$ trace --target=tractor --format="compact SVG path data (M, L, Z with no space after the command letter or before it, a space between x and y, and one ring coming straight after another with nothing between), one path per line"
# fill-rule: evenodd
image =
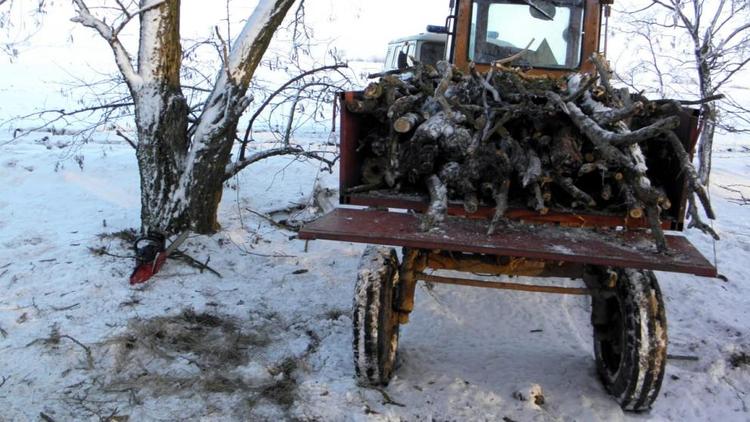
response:
M394 372L399 339L399 326L407 323L414 308L417 281L496 289L559 294L587 295L591 297L594 353L598 374L607 392L627 411L647 411L659 394L667 360L667 331L665 305L653 270L676 272L715 278L717 269L683 236L667 234L670 254L663 254L643 246L648 226L626 217L582 212L552 212L542 215L522 209L509 210L507 218L524 223L489 234L486 229L487 209L468 216L459 203L448 206L448 218L437 231L419 231L418 218L429 207L424 198L357 191L364 170L360 141L377 122L350 112L343 106L341 116L340 208L303 227L298 238L305 240L320 239L382 245L366 247L357 276L353 310L353 350L356 375L366 384L387 385ZM606 51L606 29L611 0L452 0L445 25L428 27L428 31L445 42L445 59L464 72L486 72L499 61L521 68L526 75L562 77L572 73L596 72L589 56ZM653 167L669 181L665 190L673 207L662 221L664 230L681 231L684 226L687 198L687 181L679 167L671 167L666 164ZM528 278L561 277L584 281L581 288L455 277L455 272ZM406 69L415 61L416 41L391 44L386 68ZM675 132L687 152L693 151L697 138L697 116L687 110ZM342 105L355 101L361 92L345 92L341 96ZM403 247L401 257L392 247Z

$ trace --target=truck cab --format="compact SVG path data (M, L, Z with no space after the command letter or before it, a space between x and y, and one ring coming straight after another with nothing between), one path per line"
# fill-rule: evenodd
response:
M428 33L430 32L401 38L389 42L383 71L388 71L406 67L410 57L422 63L434 65L439 61L445 58L448 35L439 33Z

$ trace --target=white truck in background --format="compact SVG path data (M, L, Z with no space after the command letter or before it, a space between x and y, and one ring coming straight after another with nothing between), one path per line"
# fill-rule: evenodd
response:
M448 36L447 34L425 33L401 38L389 42L384 67L384 71L393 70L408 67L411 63L411 58L415 59L421 63L434 65L439 61L445 59L445 52Z

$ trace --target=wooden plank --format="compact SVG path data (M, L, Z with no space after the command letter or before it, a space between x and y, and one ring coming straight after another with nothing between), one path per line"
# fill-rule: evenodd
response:
M644 232L617 232L543 225L508 223L491 236L486 235L488 222L457 217L450 217L438 227L428 232L420 232L418 216L410 214L392 212L340 208L303 227L298 237L303 240L322 239L399 246L431 250L443 250L509 256L617 267L657 270L692 274L709 277L716 277L716 270L687 239L681 236L667 235L670 254L658 254L650 235Z

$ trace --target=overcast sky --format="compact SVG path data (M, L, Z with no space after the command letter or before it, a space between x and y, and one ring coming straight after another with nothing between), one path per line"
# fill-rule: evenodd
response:
M0 56L0 77L4 81L0 86L0 120L17 113L30 112L35 107L58 107L63 101L59 94L60 87L58 83L73 76L94 76L99 72L105 73L115 71L111 53L106 43L89 29L70 22L73 12L72 1L58 1L51 5L41 27L21 49L19 57L11 64L7 58ZM442 24L449 11L449 0L306 0L307 22L313 27L316 39L329 40L331 44L346 54L347 60L383 58L388 40L425 31L426 24ZM182 0L182 35L188 38L205 38L213 32L213 28L224 19L223 1L215 0ZM232 19L236 21L233 31L235 35L240 29L240 21L251 13L256 1L232 0ZM16 1L13 20L19 23L32 7L32 1ZM130 24L134 33L138 29L137 20ZM89 0L88 4L93 7L103 1ZM127 41L134 42L136 37L132 36Z
M47 108L72 107L69 100L59 94L62 82L76 77L89 78L116 72L111 52L106 43L91 30L69 21L75 12L70 0L61 0L52 3L40 29L21 50L18 58L12 64L4 55L0 57L0 122L13 115L29 113L36 109ZM365 59L382 60L388 40L423 32L427 24L442 24L449 11L449 0L306 0L307 23L313 27L315 39L326 41L343 52L348 60ZM185 38L197 39L209 37L215 25L221 25L225 13L223 0L182 0L182 33ZM233 31L236 35L241 28L241 20L248 17L257 2L252 0L231 0ZM632 50L626 46L628 40L617 35L610 39L610 57L617 66L623 66L623 61L632 60ZM16 23L21 22L35 3L29 0L14 1L16 10L12 18ZM130 34L122 36L134 54L136 50L137 19L129 26ZM620 8L636 7L638 0L622 0L617 3ZM86 0L91 7L99 4L114 4L114 0ZM0 37L9 35L0 30Z
M442 24L449 11L447 0L306 0L307 22L314 28L316 38L334 40L337 47L347 52L350 58L370 57L384 54L386 42L392 39L424 31L426 24ZM73 14L73 8L67 1L60 1L51 6L49 14L43 20L44 24L41 29L22 50L18 63L47 63L51 61L66 66L84 61L93 62L109 59L106 43L95 36L91 30L79 27L69 21ZM193 38L204 37L213 33L213 27L224 19L224 9L218 0L182 0L182 29L183 36ZM238 21L249 15L256 2L235 0L231 3L233 20ZM16 18L23 13L22 6L17 6ZM137 20L131 24L131 29L137 29ZM236 25L233 32L237 33L240 28Z

